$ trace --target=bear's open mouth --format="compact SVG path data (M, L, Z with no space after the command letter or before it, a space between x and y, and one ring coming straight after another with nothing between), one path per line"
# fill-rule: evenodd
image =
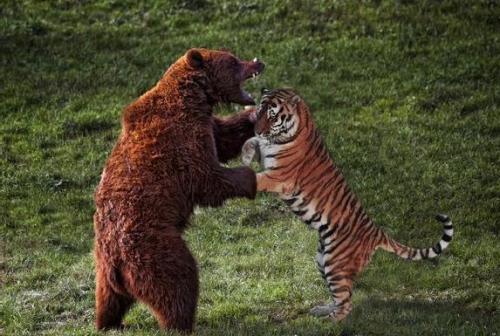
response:
M264 64L261 62L260 62L258 58L254 58L250 63L249 68L250 66L250 73L249 71L246 75L245 81L246 80L250 78L256 78L261 72L264 68Z
M245 105L255 105L255 102L252 96L248 92L243 89L243 85L245 81L251 78L255 78L263 72L265 65L258 58L254 58L251 62L243 62L243 79L240 85L242 102L241 103Z

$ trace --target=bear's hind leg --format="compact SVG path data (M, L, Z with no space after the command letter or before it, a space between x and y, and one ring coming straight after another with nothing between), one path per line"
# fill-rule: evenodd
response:
M129 273L131 277L129 283L131 292L137 299L149 306L162 329L173 329L184 332L191 332L194 326L198 294L198 274L195 260L181 237L163 237L159 236L148 240L148 247L139 250L149 251L148 260L140 263L140 267L137 267L137 272Z
M102 271L98 271L96 278L96 327L98 330L109 329L118 329L122 328L122 318L134 302L132 297L116 293L108 282Z

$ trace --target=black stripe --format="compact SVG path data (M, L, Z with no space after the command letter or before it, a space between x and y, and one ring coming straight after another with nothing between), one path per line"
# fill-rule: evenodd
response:
M364 213L363 216L363 218L361 222L360 223L361 226L363 226L367 224L368 223L370 223L370 220L368 216Z
M325 238L332 236L335 231L336 227L334 227L328 230L329 231L323 232L325 233L321 235L322 239L327 239Z
M316 212L310 219L311 222L317 222L321 219L322 215L322 212Z
M441 239L446 242L450 242L452 240L452 236L445 234L444 234Z
M449 221L449 217L447 215L443 214L437 214L435 218L437 218L435 219L441 222L447 222Z
M308 198L304 197L301 203L296 206L301 208L308 205L310 203L311 199L306 199Z
M267 167L266 170L277 170L283 168L283 166L269 166L271 167Z
M320 233L327 229L328 228L328 224L323 224L319 226L318 230Z
M338 241L336 241L336 244L335 244L326 250L325 250L324 254L328 254L333 251L349 238L350 238L348 234L346 234ZM346 249L344 248L342 251L343 251Z
M413 254L412 258L410 259L415 259L418 253L419 254L420 254L421 257L421 253L420 250L416 249Z
M351 294L346 298L344 299L340 302L336 304L337 307L341 307L345 304L351 300L351 298L350 298L352 294L351 290L349 293Z
M307 211L308 210L292 210L294 213L295 214L298 216L300 216L304 215Z
M331 292L335 293L339 293L346 292L351 293L351 289L347 286L343 286L336 288Z
M336 247L335 244L327 244L329 245L333 245L328 248L324 250L323 254L328 254L334 251L335 247Z
M336 275L334 276L333 276L329 278L328 279L329 282L336 282L344 279L346 277L342 275Z
M352 225L356 225L354 224L358 223L359 218L363 212L361 206L356 210L356 213L354 217L354 220L352 221Z
M344 213L346 209L348 204L351 204L352 200L356 199L355 198L353 194L354 193L348 192L345 194L348 195L344 204L340 212L343 213Z
M453 229L453 225L451 224L447 224L442 227L446 230L448 230Z
M274 125L272 126L273 130L275 128L279 128L283 125L284 121L283 120L280 124Z
M440 254L442 251L440 244L435 245L437 246L432 247L432 249L436 254Z
M295 123L293 121L289 127L285 129L284 133L288 133L294 126Z
M295 137L289 137L289 138L283 141L281 141L273 139L272 143L273 142L275 144L281 145L286 144L293 141L294 139L295 141Z
M409 259L414 259L418 252L418 250L412 250L411 256L411 258L409 253Z
M336 197L333 204L332 203L332 208L337 209L344 201L346 197L348 197L349 194L348 189L346 188L347 190L345 190L341 193L337 193L337 195L340 195L340 197L336 196ZM339 198L338 200L336 199Z
M342 185L343 187L343 183L345 179L341 174L340 177L340 178L335 184L332 188L333 192L335 192L335 194Z
M293 197L289 199L283 199L284 202L289 206L291 206L297 199Z

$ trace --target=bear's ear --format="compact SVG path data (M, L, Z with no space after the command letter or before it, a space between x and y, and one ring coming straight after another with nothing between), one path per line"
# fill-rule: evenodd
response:
M186 56L186 60L190 67L191 67L195 69L199 69L203 67L203 62L204 64L203 58L201 54L198 50L194 49L191 49L187 51Z

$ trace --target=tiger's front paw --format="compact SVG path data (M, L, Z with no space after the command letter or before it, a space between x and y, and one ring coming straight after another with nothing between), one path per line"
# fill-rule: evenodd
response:
M256 152L256 142L255 138L251 138L245 142L242 148L242 153L241 158L243 165L248 166L250 166L252 161L255 156Z

